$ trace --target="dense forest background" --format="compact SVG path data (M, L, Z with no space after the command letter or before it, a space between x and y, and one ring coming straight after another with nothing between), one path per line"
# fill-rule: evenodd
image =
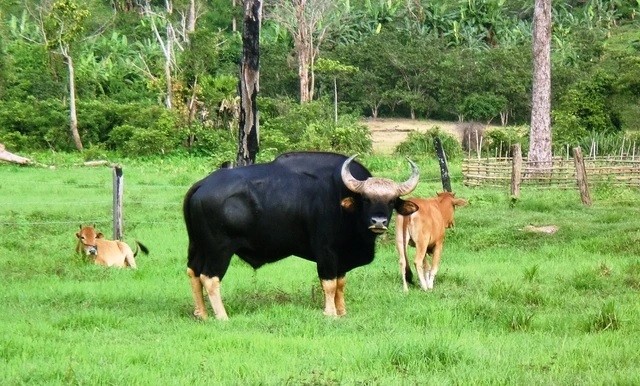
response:
M239 62L242 54L243 5L238 0L88 0L0 1L0 141L14 151L50 150L63 151L82 149L89 159L109 150L137 156L177 153L201 154L233 160L236 149ZM526 142L530 112L532 72L531 48L533 0L432 0L310 0L302 18L296 19L291 0L264 1L260 48L260 87L259 96L261 153L268 155L294 149L370 152L370 136L361 119L365 117L408 117L500 125L505 127L496 135L502 140ZM553 0L552 77L552 127L554 148L573 146L594 138L640 140L640 0ZM74 124L80 138L72 136Z

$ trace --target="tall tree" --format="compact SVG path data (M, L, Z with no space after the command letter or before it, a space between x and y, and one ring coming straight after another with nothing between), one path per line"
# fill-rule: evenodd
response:
M240 108L238 146L238 152L236 160L237 165L242 166L255 163L255 159L259 148L259 126L257 110L257 94L259 90L259 41L262 12L262 0L244 0L244 17L242 38L243 42L243 54L240 71Z
M329 29L339 18L336 13L338 9L336 0L278 0L275 4L268 17L280 24L290 33L293 39L295 54L297 58L300 93L300 102L305 103L313 100L315 84L314 73L314 63L322 44L326 38Z
M78 126L76 105L75 69L71 51L72 43L80 37L84 30L83 25L84 20L89 16L88 10L83 8L73 0L55 0L53 3L45 2L38 8L39 18L42 23L42 27L43 39L48 49L62 56L67 67L68 73L69 108L70 120L70 129L71 135L77 150L83 150L83 145L78 130Z
M552 160L552 150L550 113L551 85L550 45L551 41L551 0L535 0L534 11L533 38L533 69L532 102L530 137L529 162L533 168L542 170L550 165Z

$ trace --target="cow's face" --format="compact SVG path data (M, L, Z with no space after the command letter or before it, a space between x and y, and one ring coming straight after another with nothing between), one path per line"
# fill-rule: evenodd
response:
M364 181L357 180L351 174L348 167L350 162L356 157L352 156L343 163L341 174L346 187L350 190L361 195L363 203L362 208L363 219L366 223L368 229L377 234L384 233L388 228L394 208L402 215L408 215L418 210L418 206L410 201L401 200L400 196L407 194L414 190L417 185L419 178L419 172L417 167L413 162L409 161L412 168L412 175L408 180L400 184L385 178L381 178L371 177Z
M86 226L84 227L80 226L80 230L75 234L84 251L86 255L97 255L98 251L97 248L97 244L96 240L103 237L103 233L97 233L94 227L90 226Z

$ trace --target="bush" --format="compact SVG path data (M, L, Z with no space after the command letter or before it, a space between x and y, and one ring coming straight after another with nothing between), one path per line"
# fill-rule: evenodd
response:
M11 149L15 151L30 150L30 139L26 136L16 131L8 132L4 132L0 131L0 143L3 143L7 149Z
M483 94L473 93L465 98L459 108L461 112L467 119L471 120L489 122L495 117L499 115L502 110L507 106L507 101L505 97L496 95L492 93L481 93Z
M356 118L351 116L344 116L339 119L337 126L333 121L319 121L309 124L305 130L302 140L297 146L297 150L333 151L345 154L367 154L371 152L372 148L372 142L371 135L368 128L364 125L360 124Z
M183 141L186 137L187 133L181 131L177 125L178 121L177 117L170 111L166 110L162 110L161 114L153 121L149 127L141 127L129 124L124 124L116 127L110 132L109 137L108 144L111 149L124 151L130 156L138 156L161 155L167 154L179 149Z
M191 134L194 139L194 141L190 149L194 154L201 155L213 156L217 158L230 159L234 159L237 149L236 138L229 130L211 128L201 125L194 125L191 129Z
M527 139L528 128L519 127L502 127L500 128L494 128L490 129L485 132L485 139L483 149L492 154L496 154L499 156L510 156L511 145L518 143L521 144L521 148L524 154L528 148Z
M0 102L0 135L5 138L11 139L24 150L40 150L48 148L59 150L69 150L73 149L69 133L69 120L67 108L58 100L36 100L32 96L20 101L14 101Z
M441 141L443 149L448 160L452 160L460 158L463 154L460 144L456 138L442 131L439 127L436 126L424 133L414 131L410 133L406 140L399 144L394 151L395 154L413 158L417 156L429 156L436 157L434 142L435 137L439 137Z
M261 143L261 149L278 154L284 151L291 150L333 151L348 154L358 153L363 154L370 153L372 149L372 142L370 133L367 127L359 123L357 116L345 115L340 116L337 125L334 121L333 108L329 102L322 100L301 104L290 99L280 99L266 98L259 100L259 104L265 109L261 111Z

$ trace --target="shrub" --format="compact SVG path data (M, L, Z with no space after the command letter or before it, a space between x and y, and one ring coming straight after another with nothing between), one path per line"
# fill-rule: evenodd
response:
M495 117L499 115L502 110L506 107L507 101L505 97L496 95L492 93L481 93L483 94L473 93L464 99L459 109L464 116L469 120L489 122Z
M364 154L370 153L372 149L372 142L371 135L368 128L364 125L359 123L356 117L348 116L344 116L339 119L337 126L333 121L319 121L309 124L305 130L302 141L299 145L299 150L333 151L346 154L353 154L357 153Z
M0 143L3 143L7 149L11 149L17 151L26 150L30 150L30 138L16 131L6 132L0 131Z
M71 142L68 128L69 122L67 109L59 100L36 100L32 96L20 101L14 101L0 102L0 135L9 137L25 148L21 150L39 150L47 148L53 148L57 150L70 150L74 147ZM8 133L14 133L10 137Z
M162 110L160 115L153 121L149 127L141 127L129 124L125 124L114 128L109 135L109 144L112 149L125 151L129 156L138 156L161 155L170 153L179 148L187 133L180 130L177 125L178 118L170 111L166 110Z
M460 143L452 136L442 131L439 127L436 126L424 133L414 131L410 133L406 140L399 144L394 151L394 154L401 155L406 157L427 156L436 157L434 142L435 137L439 137L441 141L443 149L448 160L452 160L460 158L462 154Z
M235 136L228 130L212 128L201 125L194 125L190 130L190 135L193 135L194 141L189 150L195 154L221 157L225 159L234 159L237 145Z
M496 154L499 156L509 156L510 154L511 145L518 143L520 143L522 148L526 147L528 129L515 127L502 127L498 128L494 128L490 129L485 132L485 139L483 148L491 154ZM522 150L525 152L526 148Z

